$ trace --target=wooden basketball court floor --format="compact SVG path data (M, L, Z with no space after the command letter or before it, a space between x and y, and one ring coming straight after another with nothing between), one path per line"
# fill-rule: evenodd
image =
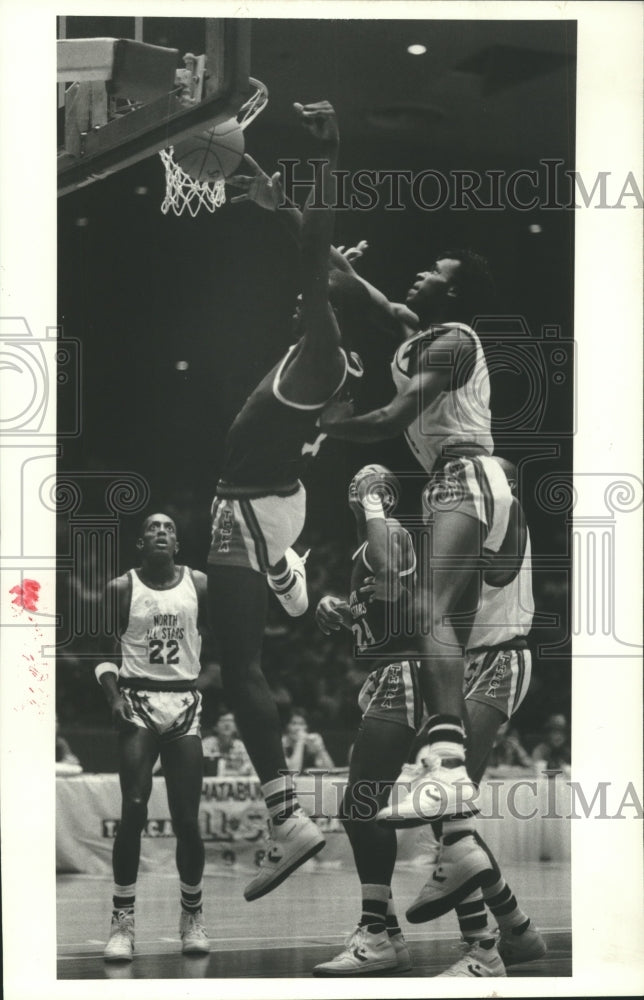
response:
M135 959L132 963L106 964L102 958L111 912L111 879L102 876L66 875L57 877L58 978L69 980L102 979L143 979L310 978L313 966L336 955L358 920L360 895L357 877L345 868L332 868L313 859L272 893L250 904L243 899L243 887L253 874L247 870L217 870L207 864L204 880L204 913L213 951L207 957L182 957L178 933L179 893L177 873L142 873L138 879ZM546 958L507 969L509 977L563 977L572 975L570 876L568 863L534 863L504 865L504 874L523 907L541 931L549 948ZM453 913L424 925L409 925L403 913L426 878L423 869L409 865L396 872L393 888L401 923L415 964L410 977L435 977L459 957L457 921Z

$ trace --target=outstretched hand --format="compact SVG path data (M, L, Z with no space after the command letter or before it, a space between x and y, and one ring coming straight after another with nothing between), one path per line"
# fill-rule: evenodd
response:
M368 248L368 243L364 240L360 240L356 246L347 248L343 246L336 247L338 251L350 264L362 257Z
M293 106L298 115L303 126L319 141L329 143L339 143L339 132L334 107L327 101L303 105L296 102Z
M269 211L274 211L284 204L285 200L279 170L270 177L249 154L244 154L244 159L252 171L252 175L234 175L227 179L226 184L243 192L230 199L231 204L243 201L253 201L260 207Z

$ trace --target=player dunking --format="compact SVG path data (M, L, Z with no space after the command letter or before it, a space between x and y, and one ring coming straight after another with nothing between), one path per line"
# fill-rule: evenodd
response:
M347 358L341 346L340 331L329 303L328 275L333 219L329 184L336 164L339 138L334 110L327 102L295 107L305 128L317 139L325 160L303 214L301 230L302 294L298 320L298 342L256 388L236 418L228 434L223 467L212 509L212 538L208 561L208 587L211 621L219 641L224 687L240 732L260 779L271 822L271 835L259 872L243 893L249 902L274 889L297 867L320 850L326 843L317 826L301 810L284 757L277 707L260 666L267 600L266 580L291 616L305 613L308 603L303 566L291 547L301 533L305 517L305 491L300 478L307 456L315 454L322 438L317 425L321 410L342 386L347 376ZM315 199L326 207L312 208Z
M344 802L345 826L351 840L364 899L360 924L343 953L315 968L314 975L352 976L387 970L407 971L412 966L394 911L390 885L396 856L396 839L392 823L382 824L364 815L365 797L381 803L407 756L423 714L414 644L405 634L412 602L414 558L409 535L388 514L392 507L385 501L395 493L395 478L381 466L369 466L356 475L350 489L350 503L356 517L360 547L354 552L350 602L327 596L320 601L316 613L318 623L325 633L350 626L363 655L371 648L384 658L382 665L368 676L358 699L365 713L351 759L349 780ZM515 498L506 536L482 584L481 605L472 621L473 645L467 652L466 702L470 724L468 762L471 775L478 784L498 727L515 712L525 697L530 679L530 656L524 636L531 627L533 609L529 535L520 505ZM474 831L470 817L433 824L441 841L440 859L406 915L415 924L439 916L455 906L467 952L444 976L505 976L504 966L532 960L545 954L544 942L513 896L487 846ZM501 930L498 943L487 925L486 903L495 916ZM371 573L378 585L369 597L365 594ZM512 465L497 459L514 482ZM405 556L395 543L402 536Z
M418 778L422 792L402 801L400 807L430 820L462 806L467 790L463 699L464 649L467 637L457 635L450 616L477 606L482 556L497 551L506 531L511 503L510 487L500 465L492 457L489 375L480 341L467 322L484 308L492 286L486 261L470 251L444 251L427 272L420 273L408 293L405 306L390 303L381 293L367 284L374 320L385 324L403 340L392 361L392 375L398 392L388 405L364 415L352 416L350 404L333 402L321 418L321 426L331 437L371 443L403 432L422 467L432 476L424 510L431 523L431 565L421 567L417 606L421 664L419 678L423 701L432 718L426 737L440 764L432 774L433 788Z
M94 673L105 692L118 733L119 774L122 798L121 817L113 848L113 913L109 940L103 954L107 961L131 961L134 949L134 910L142 831L147 818L147 805L152 789L152 769L160 752L174 832L177 840L176 862L180 878L181 907L180 932L184 954L205 954L210 950L202 915L202 881L205 853L198 822L203 770L200 730L201 697L194 685L200 671L201 629L205 626L207 610L206 575L175 563L178 544L175 522L162 512L146 517L137 546L141 554L141 566L109 582L106 597L116 609L118 623L115 662L101 662Z

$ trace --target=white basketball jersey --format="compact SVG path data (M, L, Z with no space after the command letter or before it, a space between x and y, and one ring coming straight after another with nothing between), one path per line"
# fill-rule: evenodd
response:
M200 671L201 638L197 629L198 601L196 590L189 569L184 566L178 584L167 590L152 589L143 584L135 570L129 571L132 587L128 626L121 638L122 663L120 674L124 677L149 679L163 682L195 679Z
M483 581L480 598L480 607L475 617L467 647L494 646L508 642L517 636L527 636L532 626L534 611L534 602L532 585L531 543L528 531L523 559L518 573L507 585L499 587L490 586Z
M473 339L476 349L475 363L466 384L456 389L443 392L424 409L420 399L418 415L406 429L405 436L413 453L426 471L431 472L438 458L443 456L445 447L451 449L461 443L476 444L486 453L492 454L494 446L491 434L490 385L486 360L479 338L471 328L463 324L447 323L434 326L413 336L401 344L395 354L391 367L395 386L400 392L414 375L422 373L423 368L417 359L424 345L451 331L457 331L460 337Z

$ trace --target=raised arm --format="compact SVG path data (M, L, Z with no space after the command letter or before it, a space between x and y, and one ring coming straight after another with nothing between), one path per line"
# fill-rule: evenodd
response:
M333 172L337 166L339 143L339 133L334 109L327 101L306 105L294 104L303 126L313 135L319 145L323 155L320 165L315 174L315 182L304 208L300 238L302 265L302 314L306 325L308 307L328 300L328 281L329 257L334 221L333 205L335 201Z
M279 170L269 176L250 155L245 154L244 160L252 173L245 175L233 175L226 183L241 192L230 199L232 204L250 200L265 210L275 212L284 225L286 230L299 247L301 243L303 216L298 206L285 195ZM328 267L343 272L366 289L365 307L368 311L367 319L377 328L385 331L397 340L401 339L407 328L417 328L417 317L403 304L390 302L382 292L359 275L351 265L363 255L367 244L361 240L357 246L346 251L331 245L328 256Z

